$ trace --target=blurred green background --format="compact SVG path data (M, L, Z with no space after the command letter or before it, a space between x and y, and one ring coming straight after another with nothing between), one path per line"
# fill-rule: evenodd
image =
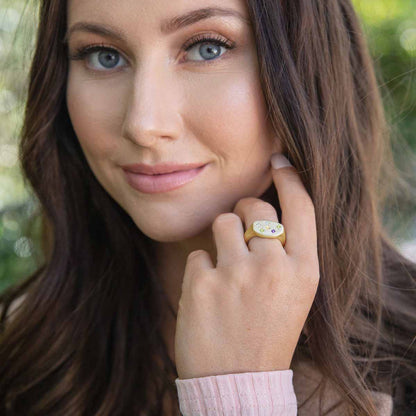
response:
M10 285L23 279L35 270L42 261L39 239L40 227L38 202L23 179L20 170L17 149L27 87L28 71L33 51L37 21L37 1L13 0L0 0L0 292ZM379 79L379 83L390 122L412 149L412 158L416 153L416 0L352 0L362 20ZM416 207L405 198L392 204L386 211L384 221L390 224L395 242L402 253L416 262ZM409 158L409 154L404 155L393 145L396 161L400 169L405 165L403 157ZM416 171L403 171L412 182L416 175Z

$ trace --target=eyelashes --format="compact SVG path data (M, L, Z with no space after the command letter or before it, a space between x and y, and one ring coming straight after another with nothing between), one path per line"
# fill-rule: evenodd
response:
M190 60L191 64L202 65L210 65L222 59L228 50L233 50L236 46L235 42L229 40L218 35L198 35L185 43L182 48L189 56L189 51L197 45L201 44L201 47L197 51L200 56L201 54L201 49L203 44L208 45L214 45L219 48L225 48L225 52L212 59L204 60ZM86 58L93 58L96 52L107 52L107 57L112 56L116 58L111 61L116 61L116 65L120 60L121 54L115 49L102 43L94 45L90 45L76 49L73 54L68 54L68 58L71 60L86 60ZM96 72L115 72L107 70L109 68L103 70L91 69Z
M227 48L228 49L233 49L235 46L235 42L233 42L227 39L217 35L207 35L201 34L203 35L198 35L190 40L184 44L183 48L186 52L187 51L194 46L201 43L210 43Z

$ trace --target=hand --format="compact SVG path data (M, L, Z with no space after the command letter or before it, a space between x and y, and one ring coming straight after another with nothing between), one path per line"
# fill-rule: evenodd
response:
M215 268L208 253L203 250L192 251L187 259L177 317L175 340L175 360L179 379L185 379L233 373L284 370L289 369L298 340L314 299L319 281L319 268L314 205L294 167L284 167L278 170L272 169L273 181L278 193L286 235L285 248L278 239L252 238L247 245L244 240L243 222L246 230L255 220L279 221L275 208L270 204L257 198L242 198L236 205L233 213L221 213L214 221L212 226L217 252L217 264Z

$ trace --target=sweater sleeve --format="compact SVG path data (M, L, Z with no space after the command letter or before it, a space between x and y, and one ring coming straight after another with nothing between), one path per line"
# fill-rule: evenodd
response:
M253 372L229 374L187 379L176 379L175 383L177 387L180 410L183 416L214 416L218 415L229 416L249 416L253 415L270 416L297 416L297 402L292 381L293 375L293 370L283 370L260 372Z

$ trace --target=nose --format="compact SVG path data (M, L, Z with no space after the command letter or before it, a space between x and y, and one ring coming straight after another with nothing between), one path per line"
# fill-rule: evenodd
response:
M173 79L174 75L167 65L161 66L160 62L156 65L143 65L132 78L132 89L128 92L129 96L126 101L127 105L123 122L122 133L123 137L143 147L152 147L161 139L167 138L170 139L179 137L181 125L180 105L181 97L179 90L178 82Z

